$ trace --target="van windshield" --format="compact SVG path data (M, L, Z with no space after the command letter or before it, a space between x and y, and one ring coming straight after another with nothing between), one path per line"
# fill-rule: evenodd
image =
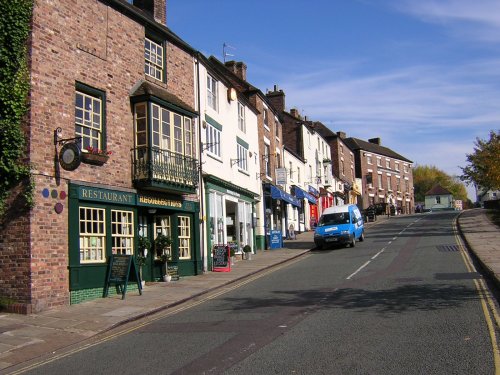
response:
M345 224L349 224L349 213L347 212L339 212L341 213L336 213L328 214L321 216L318 226L332 225Z

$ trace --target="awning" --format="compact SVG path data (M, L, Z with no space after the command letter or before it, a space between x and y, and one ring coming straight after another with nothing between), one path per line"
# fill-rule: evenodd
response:
M315 197L296 186L294 186L295 196L296 198L301 199L306 199L312 204L317 204L317 200Z
M301 204L299 200L291 195L276 187L272 185L270 185L271 191L271 198L274 199L279 199L298 207L301 207Z

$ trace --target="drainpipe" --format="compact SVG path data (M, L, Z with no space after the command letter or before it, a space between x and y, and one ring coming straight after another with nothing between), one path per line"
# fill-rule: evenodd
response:
M204 185L202 169L202 153L203 155L202 146L202 139L201 141L202 127L201 110L200 79L199 58L200 54L198 51L196 58L196 68L197 102L197 108L199 113L198 128L198 154L199 166L198 170L199 176L200 209L200 214L201 218L200 223L200 250L202 259L203 267L203 273L207 272L208 265L207 258L205 251L206 222L205 213L205 200Z

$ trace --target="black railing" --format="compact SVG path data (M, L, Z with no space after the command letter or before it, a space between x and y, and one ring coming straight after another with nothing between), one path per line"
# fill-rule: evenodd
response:
M152 148L143 146L130 150L132 151L133 173L133 179L137 181L145 180L160 183L168 183L186 186L195 188L198 184L198 177L197 160L193 158L184 155L154 147Z

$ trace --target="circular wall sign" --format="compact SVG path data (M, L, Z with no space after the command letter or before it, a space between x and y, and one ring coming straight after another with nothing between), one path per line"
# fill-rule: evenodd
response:
M74 143L67 143L62 146L59 155L59 161L62 168L69 171L75 170L80 165L81 161L81 152L79 147Z

